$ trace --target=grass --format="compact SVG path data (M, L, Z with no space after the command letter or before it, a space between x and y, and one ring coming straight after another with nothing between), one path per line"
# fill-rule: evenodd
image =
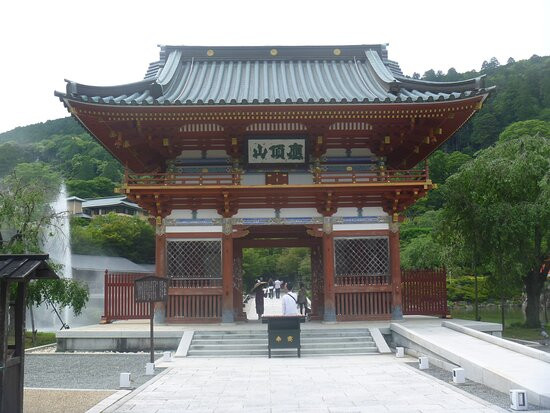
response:
M521 309L517 308L508 308L505 312L505 325L503 331L503 337L534 341L538 341L544 338L540 335L541 329L537 328L536 329L523 327L524 319ZM480 308L479 313L481 321L501 323L501 315L500 308L495 307L493 308ZM451 314L453 318L457 318L471 320L475 320L475 315L474 310L460 308L451 310ZM545 324L545 329L550 332L550 324ZM541 317L541 323L545 320Z
M25 349L55 343L56 341L55 333L43 332L38 332L36 338L36 342L33 346L32 339L32 333L29 331L25 331ZM14 345L14 337L10 336L8 340L8 345Z

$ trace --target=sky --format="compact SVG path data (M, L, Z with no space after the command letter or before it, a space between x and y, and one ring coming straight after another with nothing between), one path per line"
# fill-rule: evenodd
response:
M504 64L510 56L517 60L550 54L550 0L499 1L487 0L432 1L428 0L357 1L353 0L264 0L186 1L96 0L92 1L64 0L37 1L23 0L5 0L0 3L0 74L3 96L1 101L0 132L69 115L62 104L53 94L54 90L65 91L65 79L92 85L113 85L133 82L142 79L150 62L158 60L159 44L220 46L235 45L332 45L388 43L389 58L398 61L405 74L422 73L430 69L447 71L451 66L460 72L480 68L483 61L495 57Z

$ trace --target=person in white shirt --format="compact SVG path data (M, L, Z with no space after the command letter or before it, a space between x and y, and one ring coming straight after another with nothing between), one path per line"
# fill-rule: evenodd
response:
M280 298L280 294L281 286L282 282L277 278L274 282L275 294L276 298L278 299Z
M292 292L292 285L289 281L287 284L288 293L283 296L282 303L282 316L294 316L299 314L298 312L297 295Z

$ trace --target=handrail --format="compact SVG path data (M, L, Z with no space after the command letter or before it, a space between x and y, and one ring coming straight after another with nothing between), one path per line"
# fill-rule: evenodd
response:
M125 184L132 186L204 186L217 185L219 186L230 185L236 186L241 184L241 172L227 173L202 172L196 173L135 173L125 172ZM316 171L312 173L314 184L352 184L375 183L408 182L428 181L429 177L427 168L425 169L396 170L350 171Z
M424 181L428 180L428 174L426 169L416 169L412 170L387 170L365 171L345 171L341 172L327 171L323 171L315 172L314 177L314 183L318 184L339 183L359 183L382 182L395 182L418 181Z

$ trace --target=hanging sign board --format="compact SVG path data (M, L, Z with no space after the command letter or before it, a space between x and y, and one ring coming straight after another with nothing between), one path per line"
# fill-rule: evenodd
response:
M167 278L152 276L147 276L136 280L134 289L135 299L136 302L154 302L165 301L168 296L168 280Z
M306 162L306 138L286 138L282 139L270 138L249 138L247 142L247 157L249 165L263 166L268 165L304 165Z

